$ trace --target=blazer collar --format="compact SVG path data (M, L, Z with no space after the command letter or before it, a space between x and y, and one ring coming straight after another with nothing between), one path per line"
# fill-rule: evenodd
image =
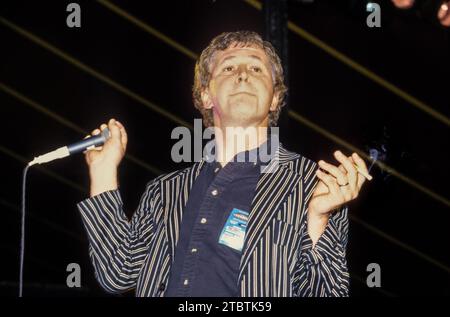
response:
M271 219L276 216L276 212L281 204L288 196L301 179L301 175L295 171L288 167L288 163L293 160L297 159L299 155L286 150L280 145L274 156L268 165L262 173L260 178L257 184L249 218L244 244L243 253L241 258L239 274L239 281L254 249L257 245L266 229L270 223Z

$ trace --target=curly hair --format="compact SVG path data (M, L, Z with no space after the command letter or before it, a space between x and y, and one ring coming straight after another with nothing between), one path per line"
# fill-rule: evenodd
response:
M269 60L272 67L272 73L274 93L279 95L278 103L275 111L269 112L269 126L276 126L282 108L285 104L285 97L287 89L284 83L284 79L283 70L280 59L271 43L263 40L259 34L251 31L239 31L235 32L229 32L223 33L214 38L201 54L195 65L194 85L192 90L193 94L193 101L195 106L201 113L203 117L203 122L206 127L214 126L212 109L204 109L201 94L208 86L211 78L211 67L217 52L225 50L232 46L241 47L255 47L264 50Z

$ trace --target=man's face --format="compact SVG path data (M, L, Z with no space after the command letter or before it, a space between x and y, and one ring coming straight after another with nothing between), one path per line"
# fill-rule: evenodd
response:
M243 127L254 126L268 126L268 112L275 110L278 101L274 97L273 88L272 71L269 60L263 49L250 47L236 47L232 46L224 51L219 51L216 55L211 68L211 79L206 93L203 100L205 108L209 109L212 108L214 115L214 122L216 126L239 126Z

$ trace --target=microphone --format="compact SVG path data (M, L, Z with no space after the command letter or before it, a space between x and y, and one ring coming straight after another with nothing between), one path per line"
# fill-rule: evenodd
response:
M108 128L106 128L99 134L85 139L67 146L61 147L55 150L34 158L35 159L27 164L30 166L37 164L41 164L49 162L58 159L66 157L70 155L94 148L94 147L103 145L110 136L110 132Z

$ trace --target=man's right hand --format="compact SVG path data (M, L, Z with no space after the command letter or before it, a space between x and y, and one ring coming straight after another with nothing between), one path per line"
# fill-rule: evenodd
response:
M94 196L99 194L104 191L113 190L118 188L117 171L119 165L125 154L128 139L126 131L123 125L114 119L110 119L107 125L103 123L100 128L92 131L91 135L86 136L86 138L92 135L97 135L108 126L110 133L110 138L107 139L103 146L94 148L86 151L85 154L85 159L89 169L91 184L90 197Z

